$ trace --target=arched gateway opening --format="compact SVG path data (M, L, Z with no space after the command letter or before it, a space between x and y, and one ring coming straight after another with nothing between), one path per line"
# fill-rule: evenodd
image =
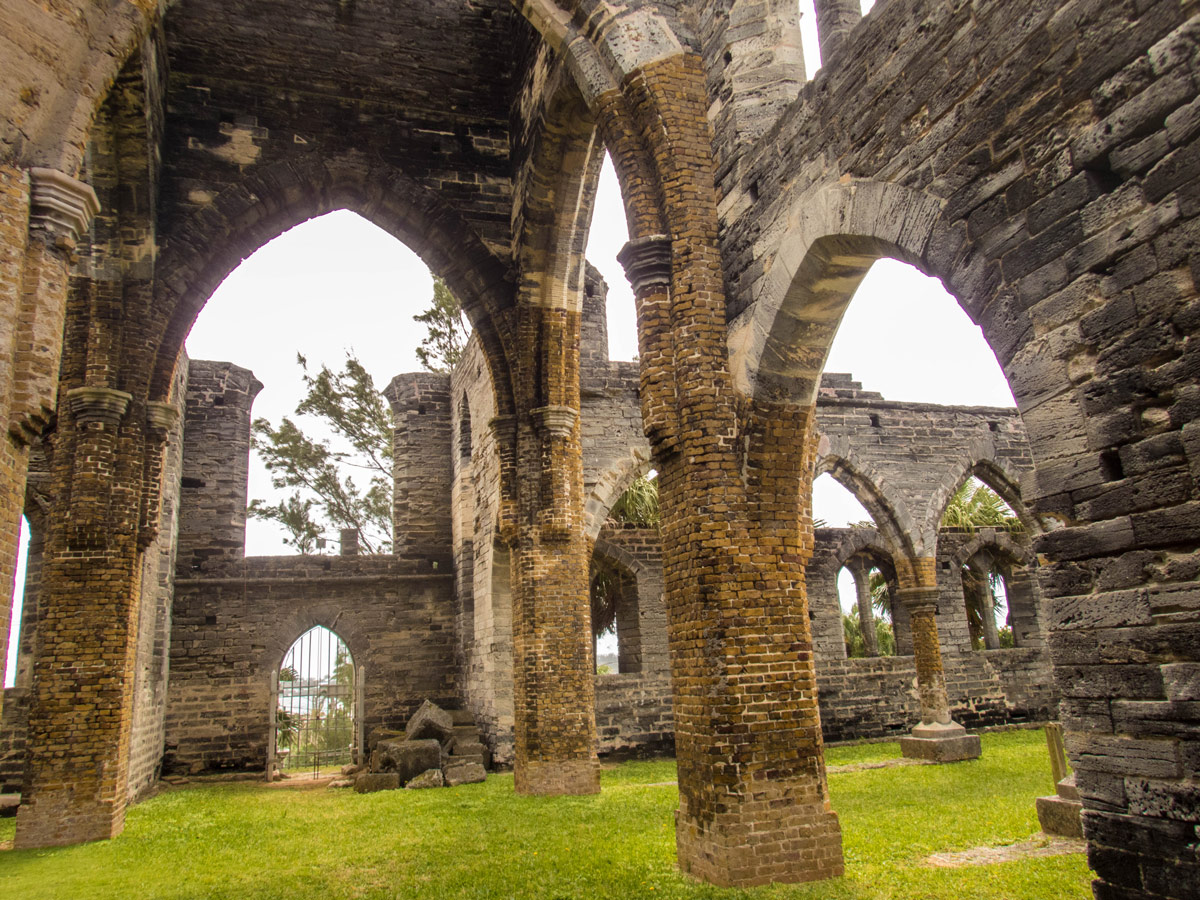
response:
M361 677L346 643L332 630L319 625L308 630L291 645L275 675L273 740L275 768L284 773L311 773L317 776L324 770L342 766L356 761L361 743L359 736Z

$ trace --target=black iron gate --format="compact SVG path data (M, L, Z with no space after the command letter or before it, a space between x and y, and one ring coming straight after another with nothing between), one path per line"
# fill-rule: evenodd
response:
M346 645L337 634L322 626L316 626L301 636L286 653L278 675L278 695L275 724L275 757L277 768L288 773L310 772L315 775L354 761L357 730L355 726L356 674L353 660Z

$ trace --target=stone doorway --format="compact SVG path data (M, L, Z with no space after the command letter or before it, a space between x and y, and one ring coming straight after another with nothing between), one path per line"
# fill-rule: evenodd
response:
M360 726L361 721L362 673L355 665L348 646L335 632L318 624L307 631L292 644L274 675L272 729L268 771L273 778L276 771L286 775L317 775L357 761L361 745Z

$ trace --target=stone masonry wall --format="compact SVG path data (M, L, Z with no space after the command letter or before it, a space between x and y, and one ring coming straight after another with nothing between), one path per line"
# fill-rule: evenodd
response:
M186 364L189 372L184 413L184 433L177 560L179 572L184 576L240 560L244 554L250 436L251 406L262 386L249 370L224 362L193 360Z
M177 577L171 643L171 667L166 726L167 753L164 770L179 773L264 769L271 708L271 680L292 643L311 627L320 624L336 632L346 643L357 665L365 667L365 732L377 726L401 727L425 698L450 709L459 705L454 662L453 578L451 573L432 573L421 564L387 557L297 557L255 557L200 577Z
M138 613L138 638L134 680L133 718L131 730L128 788L130 802L136 802L153 790L159 778L164 748L172 605L173 599L184 448L183 419L181 415L169 434L162 467L163 482L156 540L145 551L140 582L141 595ZM181 360L171 394L174 403L181 404L187 393L189 368L186 358Z
M414 373L394 377L384 392L392 407L394 427L393 450L394 480L393 550L396 554L424 559L449 570L453 560L451 513L453 454L450 376L433 373Z

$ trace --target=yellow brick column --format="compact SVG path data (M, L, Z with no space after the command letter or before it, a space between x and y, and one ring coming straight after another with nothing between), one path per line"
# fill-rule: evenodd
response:
M86 232L100 205L91 187L56 170L37 168L28 171L5 165L0 168L0 411L5 427L0 442L0 659L6 659L20 519L23 511L29 444L43 433L55 410L69 271L76 243Z
M579 414L579 310L528 306L522 312L521 359L516 368L515 457L501 445L501 470L513 469L517 502L512 538L513 568L514 768L515 790L528 794L586 794L599 792L599 765L596 753L595 696L588 576L590 555L583 520L583 469ZM502 487L502 517L505 509L505 492Z
M136 642L136 601L141 570L137 545L143 467L139 427L129 422L132 398L127 393L96 385L67 390L53 439L55 499L50 515L39 602L38 644L34 662L34 681L29 723L29 762L15 840L17 848L55 846L113 837L123 829L127 787L128 744L132 717L133 659Z
M619 254L637 299L644 424L659 472L664 563L680 796L676 820L677 857L682 870L715 884L739 886L824 879L843 872L840 827L828 799L803 568L812 551L810 504L814 452L813 411L785 403L748 402L735 393L726 367L724 298L699 74L693 60L682 59L656 64L653 72L642 72L636 94L643 106L666 110L661 166L672 171L665 206L672 236L649 234L633 239Z
M909 736L901 738L901 750L905 757L942 762L950 762L976 758L982 754L979 736L967 734L962 725L953 721L950 712L936 619L938 596L933 559L917 560L916 572L923 585L898 589L898 599L909 612L920 703L920 721Z

